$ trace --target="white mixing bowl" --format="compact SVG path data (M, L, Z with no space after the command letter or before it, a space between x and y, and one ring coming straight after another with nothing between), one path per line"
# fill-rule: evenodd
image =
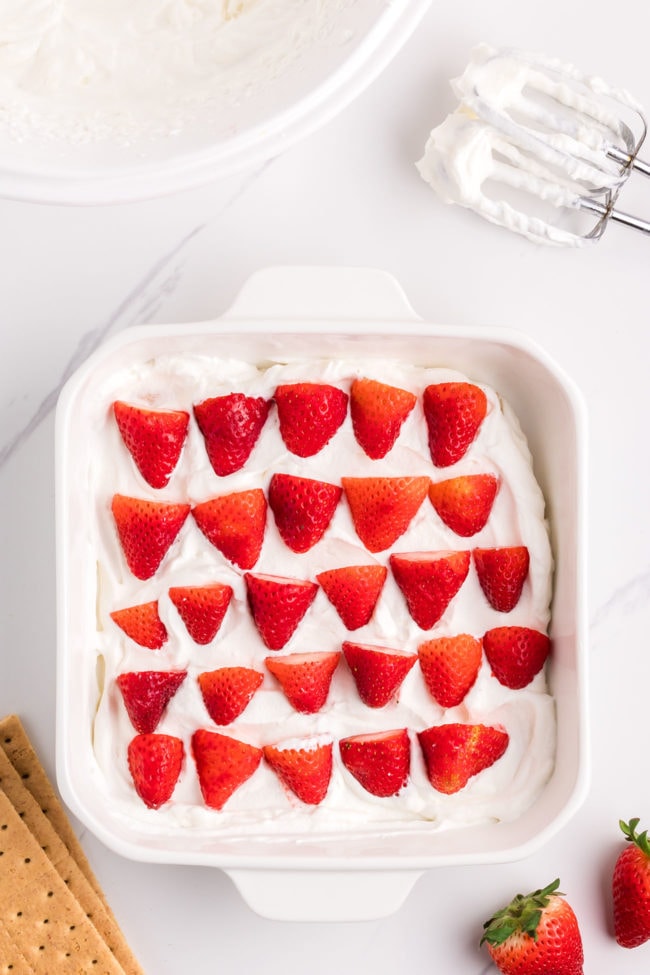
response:
M333 29L324 33L270 81L216 112L208 107L177 135L140 139L67 142L37 135L20 140L0 126L0 197L55 204L101 204L131 201L170 193L242 171L276 155L338 113L380 73L407 40L428 7L431 0L354 0L337 10Z

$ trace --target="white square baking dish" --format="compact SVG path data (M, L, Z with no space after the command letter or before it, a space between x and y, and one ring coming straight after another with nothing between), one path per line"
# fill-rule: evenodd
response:
M291 920L357 920L382 916L397 910L422 872L439 865L500 862L528 856L558 831L576 811L586 794L588 775L586 672L585 542L586 422L582 401L573 384L540 348L519 331L446 327L423 322L411 308L395 280L382 272L367 269L279 268L257 273L247 284L232 308L219 320L197 324L142 326L128 329L97 351L68 382L57 405L56 458L58 613L57 732L57 774L62 796L81 821L110 848L127 857L149 861L216 866L228 872L251 907L263 916ZM417 366L443 364L497 389L517 414L533 455L535 473L546 499L555 567L550 635L554 646L548 680L556 703L557 747L554 771L538 800L514 821L401 835L380 835L343 830L335 839L312 835L271 837L264 833L220 837L218 830L146 829L115 812L94 753L92 737L99 682L96 657L91 651L96 627L97 569L87 542L86 506L77 503L93 436L83 404L95 385L126 366L145 363L161 350L182 355L198 352L254 362L321 357L396 358Z

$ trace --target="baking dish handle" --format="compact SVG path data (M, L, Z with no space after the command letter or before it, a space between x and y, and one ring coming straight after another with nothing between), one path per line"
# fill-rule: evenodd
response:
M245 283L233 303L223 316L224 320L267 319L331 319L420 321L397 280L390 274L379 269L359 267L281 266L263 269L253 274Z
M250 908L266 919L299 922L342 922L372 920L388 916L399 909L424 871L305 871L245 869L228 869L227 873Z

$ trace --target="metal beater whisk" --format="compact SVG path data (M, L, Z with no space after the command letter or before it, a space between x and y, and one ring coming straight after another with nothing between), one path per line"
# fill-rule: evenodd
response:
M472 208L494 222L544 242L569 245L598 240L611 219L650 234L650 222L617 210L614 204L633 169L650 176L650 165L637 158L647 132L644 115L627 93L608 88L600 79L584 77L574 68L538 55L512 50L497 51L484 45L476 49L465 73L451 84L461 104L431 135L418 169L444 199ZM596 216L584 228L574 227L565 218L565 210Z

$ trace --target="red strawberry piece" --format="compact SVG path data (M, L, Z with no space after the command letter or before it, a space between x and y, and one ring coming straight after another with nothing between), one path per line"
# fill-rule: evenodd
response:
M313 601L319 586L310 581L263 574L245 573L249 606L256 626L265 645L272 650L282 649L291 637Z
M149 808L157 809L170 799L179 777L183 762L184 748L181 740L173 736L152 733L136 735L128 745L128 765L137 794Z
M302 382L281 385L276 388L274 397L277 406L281 436L288 450L300 457L309 457L318 453L330 440L344 421L347 411L348 395L336 387L326 384Z
M483 648L494 675L500 683L512 689L520 689L528 685L542 669L551 649L550 641L547 635L534 629L520 626L504 626L488 630L483 637Z
M480 640L468 634L461 634L449 637L441 637L430 640L420 645L418 649L418 657L426 685L433 698L442 708L451 708L460 704L476 681L482 660L482 646Z
M382 459L389 451L396 441L403 423L416 404L416 396L408 391L366 378L360 378L353 381L350 393L350 410L354 433L358 443L371 459Z
M543 889L539 889L527 895L518 894L511 902L485 923L481 944L485 943L498 970L505 975L582 975L584 959L582 941L577 919L573 910L560 891L558 879Z
M636 947L650 940L650 842L646 831L637 834L639 819L634 817L627 823L619 821L620 828L629 844L619 855L615 864L612 881L614 928L616 940L622 947L631 948Z
M169 702L185 679L187 671L179 671L161 672L155 671L121 673L115 680L121 692L125 707L132 724L136 731L142 734L149 734L155 731Z
M252 568L258 560L263 543L266 524L267 504L262 489L254 488L217 497L196 505L191 511L199 528L210 542L223 554L226 559L242 569Z
M160 649L167 640L167 631L159 615L158 608L158 600L145 603L110 612L111 619L138 645L151 649Z
M465 382L447 382L428 386L424 391L423 398L424 413L427 425L429 446L433 463L439 467L450 466L462 458L477 435L482 422L487 412L487 397L481 388L473 384Z
M454 596L458 593L469 571L470 559L469 551L444 551L440 552L405 553L390 555L390 565L396 581L405 598L410 615L419 627L426 630L432 628L442 616Z
M367 624L372 616L387 575L387 569L378 563L368 565L353 565L324 571L317 575L317 579L326 595L336 610L348 630L355 630Z
M288 701L296 711L303 713L316 713L323 707L328 695L333 675L340 659L340 652L321 651L321 652L299 653L264 658L269 671L278 681Z
M271 478L268 491L268 501L273 512L278 530L285 544L295 553L304 553L313 547L323 536L329 525L341 496L342 490L339 486L322 481L280 473L276 473Z
M387 549L406 531L425 497L430 483L428 477L343 477L342 482L356 532L366 548L373 553Z
M474 562L481 587L490 605L496 610L502 612L510 612L518 603L529 569L529 552L527 546L515 546L511 547L485 549L479 548L473 550Z
M241 715L264 680L263 674L253 669L236 666L220 668L216 670L199 674L197 679L204 703L211 718L219 726L229 724Z
M192 736L192 751L197 770L200 788L206 805L212 808L220 810L239 787L251 777L258 767L262 759L262 749L228 736L198 728Z
M341 739L339 744L341 759L345 767L363 787L367 791L376 796L387 797L396 795L407 784L410 768L410 742L407 729L399 729L373 733L357 735Z
M462 476L432 483L429 488L429 499L444 524L461 537L469 537L481 531L489 517L499 485L499 479L490 473Z
M114 401L113 406L114 414L121 436L141 475L150 486L158 489L166 486L178 462L187 434L189 419L189 414L184 411L160 410L156 411L131 405L121 401Z
M115 494L112 501L112 511L121 545L128 565L132 573L140 580L150 579L155 574L167 552L176 538L190 511L190 504L156 502Z
M465 787L471 778L492 765L503 755L508 745L509 737L506 732L498 728L481 724L468 724L454 723L431 727L419 733L418 737L425 763L428 778L431 784L436 790L445 794L453 794Z
M282 745L266 745L263 749L265 759L284 785L304 803L311 805L318 805L326 795L331 777L333 761L332 756L332 742L319 743L317 739L305 742L300 748Z
M417 655L392 649L348 642L343 642L343 653L354 679L361 700L369 707L377 708L382 707L394 698L404 679L417 660Z
M230 394L207 399L194 406L194 414L205 442L206 449L211 466L217 475L226 476L240 470L246 463L257 441L268 416L271 403L263 398L247 396L241 393Z
M202 586L185 586L169 587L169 597L177 610L190 636L197 644L205 645L211 642L219 631L233 594L232 588L227 584L215 583Z

